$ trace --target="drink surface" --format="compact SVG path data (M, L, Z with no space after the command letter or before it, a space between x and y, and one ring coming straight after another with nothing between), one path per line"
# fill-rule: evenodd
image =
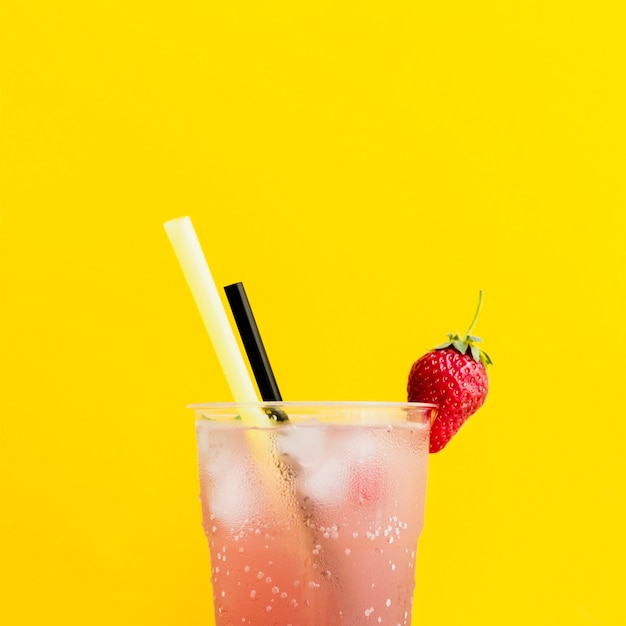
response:
M197 420L197 427L203 523L210 547L216 626L302 626L379 624L397 626L410 624L417 542L423 523L428 453L428 426L420 423L377 424L372 426L319 423L295 424L262 431L222 426L206 420Z

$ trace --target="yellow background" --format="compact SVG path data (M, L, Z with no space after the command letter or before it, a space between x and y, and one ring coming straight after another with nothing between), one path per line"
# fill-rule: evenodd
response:
M200 524L192 415L184 408L188 402L231 398L162 226L164 220L190 214L219 285L245 282L284 396L289 399L404 399L406 375L414 358L471 320L480 287L486 301L477 329L494 361L489 401L445 451L432 457L425 529L420 546L415 623L422 625L625 625L624 578L625 545L624 302L626 168L625 13L623 1L279 2L96 2L0 0L1 211L0 224L0 624L210 625L209 558Z

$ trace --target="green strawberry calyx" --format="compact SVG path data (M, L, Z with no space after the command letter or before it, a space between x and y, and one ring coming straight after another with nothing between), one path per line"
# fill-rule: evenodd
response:
M460 353L464 355L470 352L472 357L475 361L480 362L485 366L492 365L492 361L488 354L479 348L478 344L482 341L478 336L470 335L477 321L482 306L483 298L483 290L479 291L479 299L476 311L473 319L467 332L462 337L458 331L455 334L451 333L447 334L448 341L435 347L438 350L444 349L452 347Z

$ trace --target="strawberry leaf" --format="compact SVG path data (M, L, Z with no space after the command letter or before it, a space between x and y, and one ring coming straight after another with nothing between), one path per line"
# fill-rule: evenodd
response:
M452 343L454 347L459 353L464 354L467 348L467 344L461 340L456 340L452 342Z
M489 365L493 365L493 363L491 359L487 353L483 351L480 351L480 359L482 363L486 366Z

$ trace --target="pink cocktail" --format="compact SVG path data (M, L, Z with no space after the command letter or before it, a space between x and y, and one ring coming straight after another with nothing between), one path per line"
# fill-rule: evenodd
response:
M195 405L203 523L210 550L216 626L324 626L369 624L398 626L411 624L417 543L423 525L428 456L429 429L436 407L417 403L269 403L245 406L234 404ZM289 418L282 422L268 417L266 429L247 426L240 418L242 411L260 410Z

